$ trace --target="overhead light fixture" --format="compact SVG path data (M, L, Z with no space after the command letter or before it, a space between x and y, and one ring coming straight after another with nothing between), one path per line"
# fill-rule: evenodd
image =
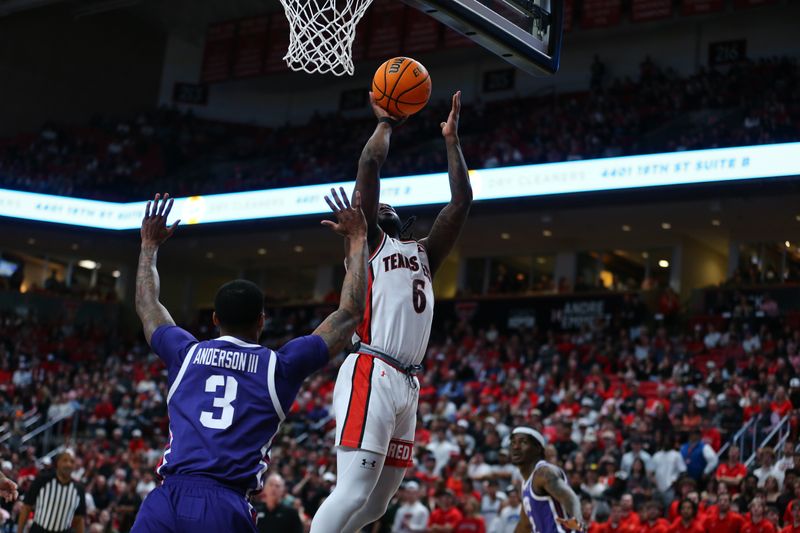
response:
M265 248L259 248L257 251L258 255L266 255L267 251Z
M659 267L664 268L668 268L670 265L669 261L664 259L662 259L658 261L658 263Z
M645 251L646 252L642 252L642 258L646 259L649 258L649 253Z
M209 251L209 252L206 253L205 256L207 259L213 259L214 257L214 253Z
M785 243L784 242L786 248L790 248L791 246L791 244L789 240L786 240Z
M542 235L545 237L551 237L552 235L552 231L548 229L546 229L542 231Z
M98 267L99 265L95 261L87 259L86 259L78 261L78 265L79 267L92 270Z
M504 232L500 234L500 238L503 240L508 240L511 238L509 233L505 232Z
M721 221L718 219L712 219L711 223L713 227L714 226L717 227L721 225Z
M662 229L667 230L671 229L671 224L667 222L662 222L661 225Z
M622 231L625 232L630 232L632 227L626 224L625 224L623 225L622 226Z
M301 253L304 251L304 247L301 245L295 245L293 249L295 253Z
M546 260L544 257L537 257L537 263L540 264L545 264Z
M112 277L114 278L118 278L121 276L121 272L118 270L114 270L112 273Z

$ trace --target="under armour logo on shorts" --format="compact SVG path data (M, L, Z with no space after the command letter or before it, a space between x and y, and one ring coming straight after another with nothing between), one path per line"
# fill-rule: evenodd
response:
M377 464L377 461L373 460L374 461L369 461L366 459L362 459L362 463L361 467L367 469L375 469Z

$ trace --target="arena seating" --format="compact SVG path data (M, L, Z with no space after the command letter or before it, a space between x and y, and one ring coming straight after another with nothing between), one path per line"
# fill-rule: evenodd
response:
M504 450L510 429L519 422L534 425L550 439L549 458L564 467L572 486L593 506L585 508L595 531L612 531L611 522L624 522L627 531L640 531L628 506L641 514L647 502L658 501L662 515L673 521L680 496L697 499L704 520L714 516L719 492L727 490L741 514L754 498L767 504L767 518L780 527L790 504L800 493L796 445L800 418L800 326L787 320L785 311L767 312L733 297L698 316L683 316L667 325L631 298L607 320L597 320L576 331L513 329L460 316L441 304L421 378L421 398L414 467L406 474L424 487L423 503L433 508L438 491L452 491L463 510L471 497L481 501L493 479L502 491L517 481ZM24 421L36 414L59 421L51 447L64 440L77 451L76 477L88 487L91 531L127 531L142 499L157 483L153 470L168 439L165 368L140 339L119 337L90 319L81 324L16 312L0 312L0 451L3 472L26 489L35 473L48 465L40 459L49 451L38 437L23 443ZM336 472L330 413L336 363L308 380L274 444L271 468L285 477L292 502L308 519L329 492ZM738 485L721 483L713 472L682 474L672 470L660 450L679 450L697 430L716 453L749 421L760 437L783 420L790 429L788 441L778 450L776 465L762 451ZM320 305L270 309L271 323L263 342L273 347L314 328ZM649 454L642 464L655 475L642 474L634 452L640 448ZM186 325L200 338L214 335L207 325ZM488 531L496 511L482 510ZM19 506L4 505L5 512L14 520ZM380 531L391 530L391 510Z
M658 152L791 141L800 139L800 68L795 59L780 58L743 63L720 70L700 69L692 76L682 76L645 58L638 79L591 79L592 91L487 102L471 102L462 110L461 137L466 159L472 168L480 168ZM314 116L307 125L266 128L205 120L163 108L133 117L102 117L82 126L46 124L40 131L0 140L0 187L62 195L122 201L150 197L154 190L167 190L180 196L303 185L352 179L360 150L372 130L374 119L345 119L338 114ZM448 102L436 102L397 131L383 175L394 176L445 170L445 150L438 145L440 120L447 116Z

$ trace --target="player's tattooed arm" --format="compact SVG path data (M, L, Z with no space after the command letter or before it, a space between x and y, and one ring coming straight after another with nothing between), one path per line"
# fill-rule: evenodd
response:
M387 158L392 134L392 126L386 122L379 122L370 138L363 149L359 161L355 189L361 192L362 206L368 227L368 236L370 247L374 249L378 246L382 237L382 233L377 223L377 216L380 193L380 186L379 182L380 170ZM385 110L376 104L371 92L369 96L372 109L378 119L385 118L394 119Z
M156 194L151 208L151 202L148 200L141 228L141 247L137 271L136 282L135 307L142 324L146 341L150 343L153 333L160 325L175 325L174 321L165 307L159 302L160 286L160 281L156 265L158 248L174 233L180 220L176 221L172 226L166 227L166 220L172 208L174 200L169 198L169 194L164 194L163 199L160 194Z
M544 491L558 502L569 518L566 519L556 518L560 525L572 530L581 531L585 530L585 525L580 522L582 515L580 505L580 500L558 471L549 466L543 466L536 471L534 475L533 484L534 488L540 491Z
M428 236L420 241L426 248L432 272L436 272L452 249L466 220L472 203L473 195L467 166L463 156L458 135L458 126L461 104L460 100L461 94L459 90L453 95L451 112L446 122L441 123L442 132L447 149L449 183L451 192L451 200L438 215Z
M331 357L338 355L349 343L357 326L363 318L366 303L368 258L369 252L367 242L367 225L364 214L361 209L361 195L359 190L354 191L352 207L345 194L344 189L340 187L341 197L336 193L335 189L331 189L333 200L326 196L326 201L336 216L337 222L325 220L321 222L347 239L347 270L342 289L339 308L326 318L313 333L321 337L327 345Z

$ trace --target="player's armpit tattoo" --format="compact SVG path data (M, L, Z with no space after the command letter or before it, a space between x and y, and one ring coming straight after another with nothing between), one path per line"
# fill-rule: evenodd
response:
M558 471L551 467L545 466L536 471L534 482L536 486L547 493L559 503L566 512L568 517L572 517L576 518L581 516L580 501L577 496L566 482Z

